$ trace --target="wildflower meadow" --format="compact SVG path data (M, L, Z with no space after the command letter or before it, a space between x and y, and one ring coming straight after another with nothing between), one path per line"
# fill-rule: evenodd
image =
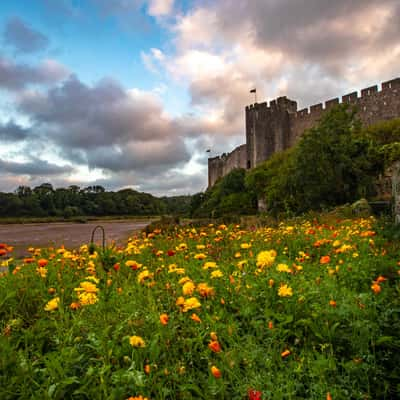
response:
M314 219L284 223L271 227L245 229L238 225L187 226L136 234L122 247L104 248L84 245L76 250L61 248L30 248L31 257L13 261L11 247L4 243L0 244L2 272L0 279L0 399L188 399L363 399L400 399L400 261L399 244L391 241L380 232L379 222L372 217L362 219Z

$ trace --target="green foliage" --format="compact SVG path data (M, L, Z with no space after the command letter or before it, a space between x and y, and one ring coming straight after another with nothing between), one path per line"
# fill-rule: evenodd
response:
M243 169L234 169L228 174L217 181L213 187L208 189L204 194L201 193L194 195L191 204L191 215L194 217L210 217L217 218L222 216L226 217L234 215L244 215L256 212L256 197L253 191L248 191L245 185L245 179L246 171Z
M350 108L346 105L340 105L327 112L315 127L305 132L298 144L288 151L276 154L266 162L249 173L246 181L248 188L264 196L270 212L274 213L287 212L301 213L313 209L322 209L333 206L353 202L361 197L367 197L374 194L374 178L382 171L384 166L383 159L379 150L372 138L372 134L368 135L362 132L361 125L356 118L356 110Z
M37 249L29 261L20 262L14 272L0 276L0 399L124 399L141 395L151 399L249 399L249 389L262 393L261 398L273 400L293 399L326 400L328 391L334 399L397 399L400 395L400 278L398 262L399 242L387 235L387 224L372 218L338 221L337 216L314 213L311 219L284 221L278 226L247 230L239 226L185 227L134 237L123 247L98 249L92 254L85 245L75 252L64 249ZM95 285L97 299L96 303L70 307L76 302L84 281L93 283L86 289L92 293ZM199 299L200 306L185 311L179 303L193 297ZM134 334L145 341L145 347L133 347L129 341ZM45 310L46 303L59 297L59 304L52 310ZM184 283L193 282L193 293L184 293ZM290 286L292 294L279 294L283 285ZM220 369L220 379L212 375L211 366ZM199 284L213 289L206 295L200 291ZM210 342L217 340L221 351L213 351ZM38 267L48 260L45 274ZM159 318L163 314L168 316L166 324ZM259 256L271 249L268 258ZM204 268L207 262L216 263L210 268ZM198 259L198 253L204 253L205 259ZM144 280L143 271L150 273ZM194 321L193 312L200 318Z
M115 192L108 192L101 186L92 186L82 189L75 185L65 188L54 189L50 183L44 183L32 189L26 186L19 186L14 193L0 193L0 217L54 217L70 219L79 216L108 216L133 215L137 216L166 214L183 215L189 214L190 196L181 196L157 198L147 193L141 193L131 189L125 189Z

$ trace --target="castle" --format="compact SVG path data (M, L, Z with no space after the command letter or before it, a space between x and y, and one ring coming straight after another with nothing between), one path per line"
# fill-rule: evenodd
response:
M246 107L246 143L236 148L230 153L208 159L208 187L213 186L215 182L235 168L251 169L268 159L275 153L289 148L295 144L306 129L313 127L325 112L340 102L338 97L319 104L297 111L297 102L289 99L284 96L266 103L256 103ZM361 95L355 92L342 96L342 102L357 106L357 115L365 127L381 121L400 117L400 77L383 83L379 91L378 84L361 90Z

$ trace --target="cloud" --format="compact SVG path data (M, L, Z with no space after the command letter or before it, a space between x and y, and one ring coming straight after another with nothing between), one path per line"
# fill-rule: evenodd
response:
M156 17L163 16L170 14L173 9L174 4L174 0L149 0L148 11L149 14Z
M7 142L16 142L24 140L30 136L30 129L22 127L16 123L12 120L11 120L4 124L0 124L0 141Z
M40 32L35 30L18 17L13 17L8 20L6 24L3 36L3 39L6 44L13 47L17 52L24 53L33 53L47 49L49 45L49 39L45 35Z
M60 149L63 156L75 162L86 163L92 168L99 168L112 171L151 169L161 170L189 160L190 156L184 142L184 132L177 122L166 114L161 103L154 93L133 90L127 91L115 80L105 79L92 86L85 85L76 76L72 76L61 85L45 92L27 92L19 98L19 109L33 121L37 130L41 132L41 140L51 143Z
M73 167L69 166L59 166L48 162L48 161L36 159L33 159L27 162L19 163L21 162L14 162L0 159L0 169L6 173L13 174L21 175L38 176L45 176L60 175L69 173L73 171Z
M54 60L44 60L39 65L33 66L26 64L22 64L6 59L0 55L0 88L6 89L12 91L20 90L31 84L42 84L47 85L56 83L64 79L70 74L66 67Z

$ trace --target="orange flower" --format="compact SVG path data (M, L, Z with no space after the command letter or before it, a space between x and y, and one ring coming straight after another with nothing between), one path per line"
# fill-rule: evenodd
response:
M211 332L210 335L211 340L215 341L219 340L218 339L216 332Z
M222 377L221 372L216 366L212 366L211 368L211 372L214 377L218 379Z
M286 349L288 350L286 350L281 353L281 357L284 358L285 358L291 354L290 350Z
M221 351L221 347L218 341L213 341L212 339L208 345L209 349L215 353L217 353Z
M196 322L199 323L201 323L201 319L200 318L197 314L193 313L191 316L191 319Z
M336 301L332 300L330 300L329 303L330 306L334 307L338 306L337 305Z
M388 279L382 276L379 276L374 282L378 283L378 284L387 280Z
M164 313L165 314L161 314L159 318L162 325L167 325L169 320L169 316L168 315Z
M71 308L69 309L75 310L79 308L81 307L79 306L81 306L79 302L72 302L69 307Z
M272 330L274 326L273 327L273 322L271 321L269 321L268 326L269 329Z
M377 294L381 292L381 288L379 284L375 282L371 285L371 288L375 294Z
M328 393L327 391L326 400L332 400L332 397L329 391Z
M331 260L329 255L325 256L322 256L320 259L320 263L322 264L326 264L330 262Z
M151 368L149 364L146 364L144 368L145 373L148 375L150 374L151 370Z
M38 260L37 263L39 267L44 267L48 264L48 260L46 259L44 259L42 258Z

